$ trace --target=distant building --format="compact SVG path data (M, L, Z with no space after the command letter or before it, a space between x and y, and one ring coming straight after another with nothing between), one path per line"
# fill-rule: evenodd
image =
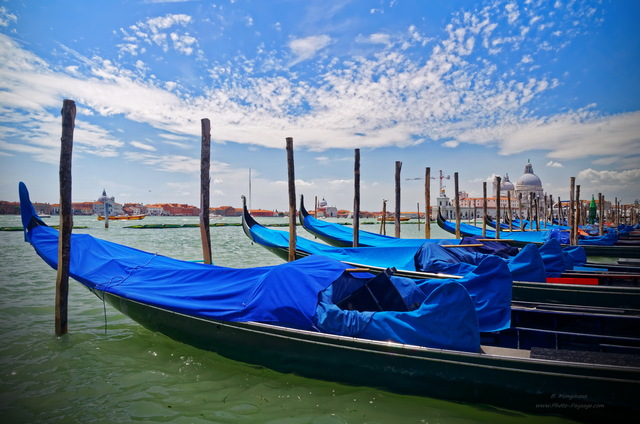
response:
M0 214L3 215L19 215L20 213L20 205L18 202L14 202L0 201Z
M514 215L519 215L520 208L526 217L531 198L539 200L539 208L543 208L545 194L539 177L533 173L532 165L529 160L525 166L523 175L516 181L515 186L510 180L507 173L501 180L499 200L496 198L497 186L497 177L493 182L491 192L487 194L487 213L495 218L497 211L497 205L499 201L502 217L507 216L509 205L509 197L511 201L511 208ZM459 195L461 219L482 218L484 203L484 197L469 197L466 192L461 191ZM437 217L438 209L447 220L453 220L456 216L454 201L446 195L444 188L441 188L440 195L437 199L437 208L433 212Z
M257 217L272 217L276 216L274 212L275 211L257 209L253 209L249 211L251 215Z
M92 203L92 213L88 214L94 214L102 216L106 216L105 209L105 205L107 209L110 216L120 215L124 215L124 211L122 205L115 202L115 197L108 197L104 188L102 195L97 201Z
M129 215L138 215L147 214L147 207L139 203L125 203L123 207L124 212Z
M315 209L315 213L317 214L316 218L325 217L338 217L339 213L338 209L334 206L327 206L327 201L323 198L318 204L317 208Z
M216 207L210 208L210 212L215 215L219 215L225 217L234 217L241 216L242 212L242 209L235 208L231 206L219 206L221 207Z
M522 201L524 206L528 206L531 198L536 199L543 199L544 195L545 195L542 187L542 183L539 177L533 173L533 167L529 160L525 167L524 174L516 181L515 188L515 197L522 196Z
M147 215L153 216L157 216L168 215L168 212L165 213L165 211L161 205L155 204L149 204L151 205L146 205L147 211Z
M197 207L191 205L185 204L168 203L164 204L160 204L156 205L163 209L162 215L177 216L198 216L200 211Z

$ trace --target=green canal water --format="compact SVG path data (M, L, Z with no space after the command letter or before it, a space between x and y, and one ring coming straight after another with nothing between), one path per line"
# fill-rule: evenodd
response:
M304 378L226 359L214 353L193 348L147 330L111 308L75 281L70 282L68 336L54 336L54 302L56 273L39 258L20 232L2 231L0 235L0 418L4 423L111 423L133 422L154 423L302 423L325 424L354 423L560 423L573 422L556 417L543 417L481 405L456 403L436 399L400 395L367 387L357 387ZM124 227L136 224L197 224L197 217L149 217L137 222L111 222L108 229L94 217L75 217L74 224L88 228L73 230L136 248L186 260L197 260L202 255L198 228L130 229ZM283 262L261 247L250 243L239 226L222 226L211 229L214 262L218 265L241 268L277 264ZM425 229L414 224L403 224L402 237L421 237ZM0 227L20 226L19 216L0 216ZM262 224L287 222L286 218L260 218ZM452 238L437 228L432 228L432 238ZM44 220L53 225L58 224L58 216ZM303 229L298 227L298 235L313 238ZM378 224L362 228L378 232ZM239 218L225 218L223 222L239 222ZM393 225L388 225L387 234L394 234Z

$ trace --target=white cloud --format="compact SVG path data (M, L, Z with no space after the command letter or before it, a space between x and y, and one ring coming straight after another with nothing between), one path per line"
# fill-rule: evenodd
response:
M130 143L132 146L137 148L140 149L148 151L154 151L158 150L153 146L141 142L135 141L130 142Z
M120 32L123 36L123 43L117 45L121 54L129 54L135 56L146 51L142 46L143 44L160 47L164 52L168 52L170 47L181 53L190 56L198 45L197 39L188 33L182 33L177 30L169 31L172 28L179 27L186 27L193 22L191 16L184 14L169 14L159 17L151 18L145 21L140 21L126 29L121 28Z
M17 17L16 15L11 13L4 7L0 7L0 27L7 27L12 23L16 23L17 21Z
M622 171L610 170L603 170L599 171L589 168L578 172L575 182L581 186L581 192L586 194L580 197L588 198L588 194L594 195L598 193L602 193L606 196L605 200L613 202L614 198L609 196L613 193L621 193L621 189L627 187L631 189L625 191L626 196L616 197L621 204L630 204L637 200L640 200L640 195L637 189L640 178L640 169L636 168Z
M637 184L640 179L640 169L633 169L622 171L615 171L609 170L599 171L589 168L579 172L576 178L578 180L585 180L591 184L620 185Z
M356 40L357 42L362 43L378 44L382 44L386 46L391 46L391 38L389 34L379 33L375 33L368 36L358 36Z
M548 161L546 165L547 167L551 167L562 168L563 166L563 164L559 162L553 161Z
M317 52L328 46L331 42L331 38L326 35L319 35L317 36L311 36L304 38L295 39L289 42L289 47L296 58L292 64L293 65L303 61L308 60L315 56Z
M177 33L173 32L170 35L171 40L173 41L173 45L174 49L187 55L191 55L194 50L192 46L197 45L197 40L193 37L188 34L181 35Z
M118 116L161 130L172 145L186 149L193 146L189 137L199 137L198 119L204 111L215 118L214 140L281 147L285 132L304 135L296 138L296 144L317 151L333 148L408 146L432 139L454 149L466 143L498 146L502 155L543 148L553 160L599 155L612 158L637 151L638 114L603 117L579 111L541 118L527 110L527 105L557 86L557 81L547 77L531 77L527 74L498 72L499 64L488 55L477 61L478 50L496 47L518 50L529 33L505 31L497 22L515 18L516 9L498 11L488 8L456 16L448 27L445 38L435 44L426 57L417 59L404 50L407 45L422 46L428 41L413 26L409 28L403 48L381 52L372 57L329 58L330 66L318 58L318 85L301 79L272 56L268 64L284 74L264 77L262 61L239 56L225 63L207 64L216 85L204 89L201 94L183 94L177 82L145 77L150 71L143 61L136 61L135 69L129 70L117 63L97 57L90 59L64 48L79 64L65 64L66 73L58 73L40 58L24 50L8 37L0 35L0 109L36 113L59 108L60 98L75 98L85 109L87 115ZM199 41L184 31L194 20L188 15L175 14L142 21L122 31L131 42L131 51L140 52L143 45L173 48L185 54L192 54ZM291 40L289 47L296 58L294 63L313 59L333 41L327 34ZM101 154L117 154L120 144L105 132L92 150ZM528 66L536 63L537 46L518 55ZM547 19L523 8L517 10L519 21ZM376 33L367 37L367 42L391 44L391 35ZM139 160L155 161L165 168L162 158L138 156Z
M640 155L640 111L610 116L601 116L580 111L543 118L525 120L521 122L467 131L456 138L460 141L476 144L495 144L499 146L501 155L511 155L535 149L548 151L548 157L555 159L577 159L591 157L604 157L619 158Z
M128 160L141 163L148 166L155 167L163 171L170 172L186 173L189 174L198 172L200 168L200 159L180 155L156 155L138 152L125 152L124 157Z

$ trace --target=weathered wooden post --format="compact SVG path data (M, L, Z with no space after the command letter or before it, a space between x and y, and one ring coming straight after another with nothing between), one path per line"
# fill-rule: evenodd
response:
M73 224L72 197L72 176L71 172L73 139L75 124L76 106L74 101L65 99L61 110L62 120L61 150L60 157L59 173L60 195L60 219L58 249L58 264L56 281L55 332L58 337L67 333L68 313L69 270L71 250L71 236Z
M355 149L354 166L354 199L353 222L353 247L358 247L359 243L359 226L360 204L360 149Z
M387 200L383 198L383 203L381 221L380 234L382 234L386 235L386 214L387 216L386 208L386 204Z
M560 225L564 225L562 209L561 198L562 197L558 196L558 203L557 201L558 209L558 224Z
M520 226L519 224L520 231L524 231L525 229L523 216L522 205L522 192L518 192L518 202L519 222Z
M295 261L296 241L296 205L295 180L293 146L293 137L286 137L286 146L288 170L288 181L289 203L289 250L288 261Z
M540 232L540 196L534 196L533 204L534 210L534 216L536 220L536 230Z
M508 214L509 230L513 232L513 215L511 201L511 191L507 190L507 196L508 210Z
M533 229L538 230L538 228L533 228L535 227L534 222L533 208L534 200L534 193L530 191L529 195L527 211L528 209L528 219L530 227L533 231Z
M580 199L580 185L576 185L576 196L575 200L576 208L576 213L574 217L575 221L574 226L573 238L571 244L578 245L578 240L580 220L581 211L582 209Z
M400 238L400 226L401 204L401 192L400 179L402 163L401 161L396 161L395 164L395 237Z
M500 239L501 219L501 177L497 175L496 180L496 228L495 232L496 236L496 239Z
M210 120L205 118L201 120L201 148L200 199L200 229L203 254L203 259L205 264L212 264L212 258L210 234L210 168Z
M599 212L598 223L598 231L600 237L604 234L604 204L603 206L604 201L604 197L603 197L602 193L598 193L598 208Z
M575 188L575 177L570 177L570 198L568 216L568 224L570 227L570 243L572 243L575 237L575 233L576 229L574 225L575 223L574 212L575 202L574 204Z
M548 212L547 195L545 192L544 196L543 205L542 209L544 212L542 216L543 224L544 222L544 226L545 230L547 228Z
M430 204L430 179L431 181L430 172L430 167L426 167L425 170L425 239L430 239L431 237L430 226L431 220L430 209L431 211Z
M106 194L106 189L103 189L103 191L102 195L98 200L98 201L103 203L103 207L105 222L105 229L109 228L109 216L108 203L109 199L107 195Z
M458 176L458 172L454 172L454 186L455 194L454 198L455 202L456 227L455 234L456 239L461 239L460 226L460 210L459 193Z
M486 239L486 223L488 211L487 210L487 181L483 182L483 210L482 231L482 237Z

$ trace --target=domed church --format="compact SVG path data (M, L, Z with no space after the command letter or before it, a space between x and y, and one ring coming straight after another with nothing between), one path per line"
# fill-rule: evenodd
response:
M530 197L530 193L534 193L534 198L538 198L542 199L544 196L541 180L538 176L534 174L532 165L529 160L525 166L524 173L521 177L519 177L515 184L515 196L518 197L520 192L522 195L523 203L527 203Z

